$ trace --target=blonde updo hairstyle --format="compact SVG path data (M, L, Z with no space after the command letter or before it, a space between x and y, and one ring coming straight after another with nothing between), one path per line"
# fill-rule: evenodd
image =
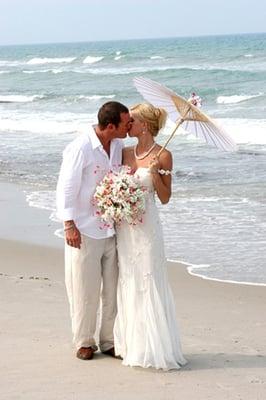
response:
M131 114L139 120L146 123L149 131L152 135L152 136L156 136L161 128L163 128L166 122L167 114L167 112L162 108L157 108L150 104L146 103L140 103L130 108Z

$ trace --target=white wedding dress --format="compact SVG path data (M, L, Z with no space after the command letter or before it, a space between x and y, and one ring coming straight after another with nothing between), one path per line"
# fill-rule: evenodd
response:
M155 202L151 173L148 168L138 168L134 175L148 190L146 196L146 207L143 222L134 226L124 223L117 229L117 239L119 266L118 295L118 312L115 323L114 332L116 354L123 358L123 364L129 366L153 367L166 370L179 368L186 363L181 350L173 297L168 283L166 261L164 251L162 228Z

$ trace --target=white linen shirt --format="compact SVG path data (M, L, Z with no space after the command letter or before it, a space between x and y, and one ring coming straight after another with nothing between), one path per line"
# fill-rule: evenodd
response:
M94 127L90 124L88 132L80 135L66 147L63 153L63 158L57 186L57 216L61 221L73 220L81 233L89 237L96 239L106 238L115 235L114 228L103 228L103 223L97 215L95 207L92 203L94 193L97 185L108 171L117 169L121 164L123 143L121 139L112 139L110 149L110 159L108 156L95 132Z

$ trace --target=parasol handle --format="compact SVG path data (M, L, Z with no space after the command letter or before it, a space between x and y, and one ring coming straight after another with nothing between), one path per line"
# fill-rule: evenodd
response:
M180 118L177 122L175 127L173 131L163 146L159 151L157 154L157 157L159 157L162 152L166 147L174 135L179 126L184 122L184 119L182 118Z
M189 105L183 114L181 118L177 120L176 125L173 131L168 139L165 143L163 147L160 150L157 155L158 158L162 152L166 147L174 135L179 126L184 122L188 114L191 109L190 103Z

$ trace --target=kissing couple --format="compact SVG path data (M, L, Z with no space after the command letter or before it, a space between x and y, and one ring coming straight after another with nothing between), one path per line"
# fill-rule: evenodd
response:
M77 358L90 361L98 347L103 354L122 359L123 365L129 366L152 367L165 370L178 369L187 362L182 354L176 317L174 300L168 281L162 229L155 201L156 195L162 204L166 204L171 196L172 154L164 149L158 158L161 147L154 139L164 125L167 117L166 111L148 104L138 104L130 109L118 102L111 101L102 105L98 112L98 124L88 126L87 132L80 135L65 148L57 186L57 215L64 222L65 242L65 279L70 308L73 337ZM118 169L122 165L129 166L134 177L145 189L145 211L141 223L133 225L124 221L116 227L109 225L103 229L101 219L96 210L92 200L98 184L110 170ZM137 139L136 146L125 147L122 140L128 135ZM97 316L101 300L101 317L98 343L95 336Z

